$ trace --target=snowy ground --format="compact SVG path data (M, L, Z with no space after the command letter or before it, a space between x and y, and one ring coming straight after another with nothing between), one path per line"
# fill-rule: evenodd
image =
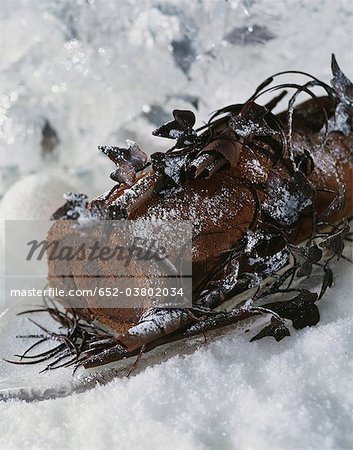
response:
M350 0L280 0L206 0L202 1L104 0L0 0L0 196L5 194L0 209L0 219L46 217L60 201L61 193L73 187L93 195L109 188L110 164L98 155L97 144L123 144L126 137L134 139L149 152L165 144L149 137L152 130L167 118L172 108L194 108L193 103L199 98L199 120L205 119L210 111L225 104L244 100L262 79L279 70L294 69L306 70L326 81L330 79L329 55L334 52L343 70L353 79L352 25L353 6ZM278 344L269 339L250 344L244 337L231 336L210 344L191 355L176 357L127 380L116 380L104 387L67 398L36 403L9 402L0 404L0 448L46 448L223 449L352 448L353 406L353 334L352 267L341 262L335 285L321 302L322 321L317 327L300 331Z

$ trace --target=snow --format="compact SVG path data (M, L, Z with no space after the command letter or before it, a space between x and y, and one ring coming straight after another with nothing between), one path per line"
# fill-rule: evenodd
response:
M210 112L227 104L245 101L263 79L279 70L294 69L305 70L325 81L330 79L330 53L334 52L343 71L352 78L353 58L351 32L352 6L351 0L319 0L296 2L289 0L205 0L197 2L186 0L127 0L123 2L91 0L0 0L0 195L5 194L0 209L1 218L42 218L59 206L62 194L75 188L92 196L108 190L112 182L108 179L114 165L97 150L98 145L122 145L127 137L137 142L147 153L171 146L169 140L150 136L152 130L171 118L171 109L194 109L195 100L199 103L198 121L206 120ZM3 449L110 448L143 449L325 449L352 448L353 404L353 337L352 266L342 261L336 268L338 279L319 305L322 319L318 326L300 331L278 343L268 338L250 344L245 336L228 336L204 346L193 354L175 357L127 379L117 379L106 385L78 395L36 403L10 401L0 404L0 444ZM47 121L58 136L43 138L43 130Z
M57 176L41 174L33 174L25 177L15 183L8 189L0 203L0 220L48 220L54 211L65 203L64 195L75 190L72 185Z

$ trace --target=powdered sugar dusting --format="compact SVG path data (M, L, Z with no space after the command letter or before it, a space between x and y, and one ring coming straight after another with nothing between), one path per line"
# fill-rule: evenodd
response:
M148 219L177 220L190 220L193 224L195 234L205 230L209 223L215 226L225 217L231 219L235 217L239 210L242 203L242 196L235 199L233 190L224 186L215 194L211 194L202 189L198 192L193 192L192 196L187 197L175 195L171 202L163 202L160 204L155 204L148 208L146 215Z
M253 159L248 161L245 163L245 168L248 170L250 178L255 176L258 177L265 177L266 175L266 173L260 163L257 159Z

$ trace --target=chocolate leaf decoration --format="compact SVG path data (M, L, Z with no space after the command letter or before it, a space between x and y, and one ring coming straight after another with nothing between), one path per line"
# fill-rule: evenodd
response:
M262 329L259 333L250 340L250 342L261 339L265 337L274 337L278 343L280 341L287 336L290 336L290 332L289 330L282 321L275 317L271 317L271 323L267 326Z
M305 261L300 267L296 274L299 278L304 276L308 277L311 275L312 271L312 265L309 261Z
M332 201L326 209L320 214L319 219L319 220L323 220L335 213L339 211L344 207L346 187L344 183L339 183L336 195Z
M336 92L341 102L345 104L350 107L353 107L353 84L343 73L338 65L334 54L332 54L331 66L333 77L331 81L332 86Z
M66 201L66 203L56 211L52 214L51 219L56 220L68 219L75 220L81 217L85 211L87 207L88 201L88 197L84 194L73 193L69 192L63 196Z
M321 289L319 296L319 299L321 299L326 291L328 287L332 287L333 281L333 273L331 269L327 266L324 267L324 272L323 281Z
M333 233L329 236L323 241L319 244L321 248L322 247L332 251L339 257L341 257L345 245L344 240L349 231L349 226L346 222L342 228L337 231L338 232Z
M278 134L278 131L270 127L266 121L265 118L269 111L266 107L258 105L253 102L249 102L241 111L240 113L236 114L231 113L230 116L231 116L230 125L236 134L244 138L252 136L273 136Z
M110 178L119 183L123 183L129 186L133 184L136 178L136 172L143 169L146 165L147 161L147 156L136 143L130 140L127 140L128 148L122 148L114 146L99 146L98 148L116 164L117 168L114 172L111 173Z
M312 270L312 265L319 262L322 257L322 251L315 243L308 247L300 247L288 244L288 247L293 256L295 261L294 265L298 268L297 275L299 277L307 276L308 278L311 274Z
M273 172L270 176L267 182L266 194L266 198L262 206L263 212L272 220L282 226L293 226L298 220L301 214L307 207L312 205L315 197L315 192L301 171L296 171L291 179L286 179L279 175Z
M318 298L318 294L310 292L309 290L304 289L294 298L289 300L267 304L264 307L271 310L276 313L281 317L291 320L294 328L299 329L309 326L314 326L319 322L320 318L319 311L315 303Z
M322 257L322 251L315 243L309 247L306 247L307 250L308 260L313 263L318 263Z
M176 148L180 148L186 145L188 145L196 141L197 135L193 128L195 124L196 120L195 116L193 112L189 110L173 110L173 114L174 120L166 123L157 129L153 131L152 135L177 140Z

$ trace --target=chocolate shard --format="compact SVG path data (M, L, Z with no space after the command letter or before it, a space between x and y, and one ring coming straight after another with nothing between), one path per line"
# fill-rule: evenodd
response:
M128 148L122 148L114 146L99 146L99 150L109 157L116 165L117 169L111 173L110 178L119 183L123 183L130 187L133 184L136 178L136 173L144 168L147 163L147 156L136 143L130 140L127 140Z
M345 103L340 102L336 107L334 115L329 119L328 124L328 131L338 131L342 133L347 137L352 130L352 113Z
M125 161L121 161L121 162L117 164L117 169L110 174L110 178L114 181L125 184L128 186L132 186L136 178L136 172L131 164Z
M137 171L142 169L146 166L148 158L145 152L142 151L142 150L137 143L131 140L127 139L126 142L128 145L128 149L130 153L131 162L134 167Z
M176 152L167 153L155 152L151 157L152 167L155 172L162 174L170 181L176 185L180 185L183 179L185 173L187 162L187 156L183 154Z
M331 66L333 77L331 81L331 84L339 98L341 102L345 104L351 108L353 107L353 83L347 78L338 65L334 54L332 53Z
M214 163L216 159L216 155L214 153L208 152L203 152L199 154L190 162L190 164L187 169L192 173L195 178L199 176L204 173L204 172L210 165L210 164Z
M147 156L135 142L127 139L128 148L122 148L115 146L98 146L99 150L109 157L115 164L119 164L123 161L130 163L136 171L141 170L144 168L147 162Z

